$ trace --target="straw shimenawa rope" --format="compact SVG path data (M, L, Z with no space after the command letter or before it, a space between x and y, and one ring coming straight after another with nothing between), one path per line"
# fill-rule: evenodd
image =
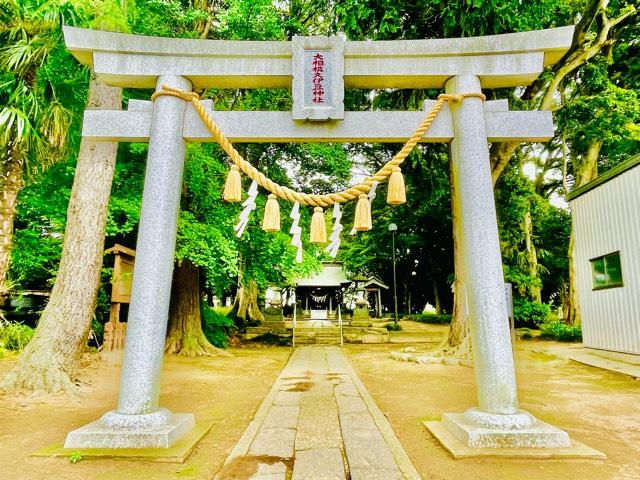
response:
M248 162L241 156L222 132L206 110L197 93L183 90L163 85L162 89L154 93L151 98L153 100L159 96L165 95L177 97L185 101L191 102L209 131L238 168L261 186L278 197L293 203L298 202L303 205L327 207L337 203L344 203L357 198L364 193L368 193L374 182L382 182L392 174L394 168L399 166L411 152L429 128L446 102L451 101L457 102L470 97L481 98L484 102L486 98L482 93L440 94L435 104L415 131L396 155L372 176L368 177L362 182L343 191L321 195L310 194L299 192L278 184L267 177Z

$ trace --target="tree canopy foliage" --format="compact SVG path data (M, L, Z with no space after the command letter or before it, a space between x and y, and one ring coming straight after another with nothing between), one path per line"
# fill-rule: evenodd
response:
M60 28L62 23L148 35L185 38L285 40L297 35L344 33L351 40L421 39L496 34L578 24L574 46L558 66L549 68L532 87L487 92L495 97L508 98L512 108L553 108L557 129L555 138L546 145L530 145L510 150L493 145L500 233L506 280L513 282L519 297L558 302L567 295L570 216L559 200L574 184L581 185L640 150L640 75L637 64L639 23L634 1L544 0L534 2L455 0L290 0L284 3L267 0L97 0L93 2L1 0L0 5L0 65L0 139L4 148L1 161L4 189L12 157L28 167L19 173L20 185L9 278L18 289L49 289L56 274L80 135L82 113L86 100L89 75L65 50ZM325 254L305 239L303 264L297 264L289 234L288 206L282 204L283 230L273 235L259 229L265 196L258 196L258 208L240 240L232 231L241 207L223 203L220 195L229 163L221 148L211 144L190 144L187 153L176 259L187 259L202 271L202 289L224 299L240 286L254 280L261 291L271 284L290 285L294 278L317 269ZM421 310L427 302L450 311L452 305L453 253L447 146L432 144L418 147L403 166L409 202L391 209L380 200L373 204L374 229L367 233L348 236L351 207L345 207L343 241L340 256L350 271L376 275L391 284L390 222L398 224L397 247L399 294L402 310ZM400 147L396 145L272 144L237 144L244 157L279 183L314 193L325 193L350 184L353 177L370 174ZM135 247L146 152L145 144L120 145L108 214L107 247L116 242ZM218 110L289 110L292 104L289 90L211 90L201 92L204 98L212 98ZM422 100L435 97L438 92L422 90L348 91L345 100L348 109L420 109ZM124 99L149 99L150 91L126 90ZM301 220L306 232L311 218L305 211Z

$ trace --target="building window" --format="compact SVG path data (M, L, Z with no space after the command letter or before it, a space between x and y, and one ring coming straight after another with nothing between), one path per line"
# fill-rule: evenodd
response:
M593 290L617 287L623 286L623 281L621 268L620 251L599 257L590 260L592 268L592 272Z

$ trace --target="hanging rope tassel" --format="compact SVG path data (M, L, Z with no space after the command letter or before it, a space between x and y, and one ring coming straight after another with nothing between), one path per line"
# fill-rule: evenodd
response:
M367 194L360 194L358 202L356 207L354 223L354 229L358 231L367 231L372 229L371 208L369 200Z
M228 202L240 202L242 193L241 177L239 168L235 165L233 165L230 170L227 177L225 184L223 195L223 199Z
M394 167L390 176L388 184L387 203L391 205L398 205L406 203L406 195L405 184L403 176L400 167Z
M312 217L310 236L310 243L326 243L327 239L326 226L323 210L321 207L314 207L314 213Z
M280 230L280 211L279 206L276 195L270 194L266 203L264 215L262 225L262 229L267 232L276 232Z

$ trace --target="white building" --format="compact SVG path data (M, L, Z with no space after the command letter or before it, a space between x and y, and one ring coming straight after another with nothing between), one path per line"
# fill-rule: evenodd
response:
M640 354L640 169L640 154L601 175L595 180L573 191L568 197L572 209L576 282L582 318L583 344L587 347L627 353Z

